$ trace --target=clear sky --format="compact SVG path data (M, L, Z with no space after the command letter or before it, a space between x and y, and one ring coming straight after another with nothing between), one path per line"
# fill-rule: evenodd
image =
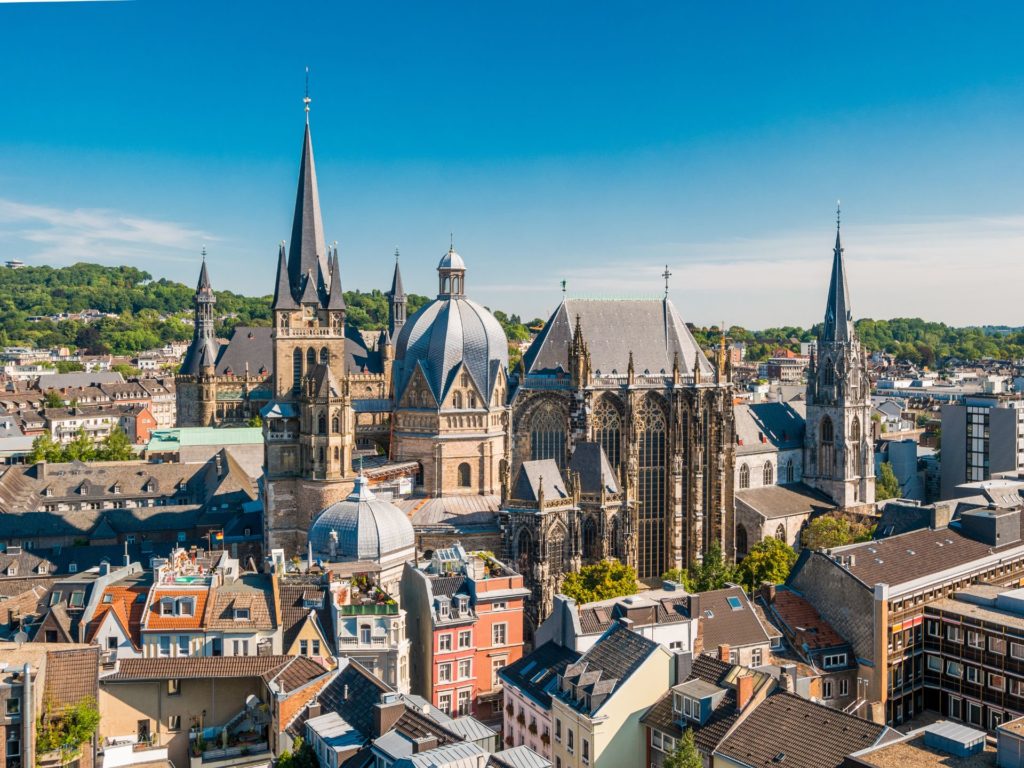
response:
M954 323L1024 323L1020 299L1024 272L1024 3L514 2L202 2L139 0L124 2L12 3L0 2L0 257L58 265L80 260L133 264L160 275L194 283L204 242L215 287L250 293L271 293L277 243L289 237L301 138L304 66L311 67L312 125L326 235L339 243L345 288L388 287L395 246L401 248L406 290L435 293L435 268L451 233L469 268L467 292L492 308L545 317L559 300L561 278L573 295L660 296L665 263L672 269L671 295L688 321L757 327L818 322L823 312L838 197L843 200L843 228L855 316L917 316Z

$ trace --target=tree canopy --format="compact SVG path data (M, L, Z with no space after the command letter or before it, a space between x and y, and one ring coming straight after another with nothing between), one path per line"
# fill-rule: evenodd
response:
M583 566L580 571L568 574L563 583L561 592L582 604L622 596L631 595L637 593L637 577L634 567L610 558L593 564Z
M33 440L32 447L26 460L30 465L43 461L54 463L77 461L85 462L96 461L124 461L136 458L132 445L126 433L119 427L115 427L110 434L103 438L98 445L94 444L82 427L69 444L63 445L53 439L49 432L42 433Z
M875 496L877 501L881 501L889 499L898 498L901 494L901 489L898 481L894 473L891 463L887 462L882 462L880 466L880 471L876 481Z
M842 516L830 514L824 514L815 518L808 523L801 535L801 543L806 548L817 550L828 549L870 539L873 530L865 525L854 522Z
M751 591L764 582L775 584L784 582L797 559L796 552L785 542L770 536L755 544L747 555L737 566L736 573L737 579Z
M687 727L683 732L682 738L678 739L675 748L663 759L662 768L703 768L702 758L696 747L692 728Z

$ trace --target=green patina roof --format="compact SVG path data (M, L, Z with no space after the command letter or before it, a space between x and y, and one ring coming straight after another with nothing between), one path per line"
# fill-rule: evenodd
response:
M146 448L147 451L164 452L175 451L183 447L210 445L216 446L248 444L262 444L263 437L261 428L235 428L189 427L154 431Z

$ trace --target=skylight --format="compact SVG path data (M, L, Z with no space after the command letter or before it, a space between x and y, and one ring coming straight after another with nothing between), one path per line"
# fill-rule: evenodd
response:
M735 596L728 596L727 599L728 604L732 610L736 611L742 609L742 603L739 597Z

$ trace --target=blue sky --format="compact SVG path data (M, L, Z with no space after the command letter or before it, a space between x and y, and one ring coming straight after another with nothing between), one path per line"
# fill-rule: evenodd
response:
M345 288L386 287L398 245L408 291L435 292L434 269L451 232L469 267L468 292L487 305L530 316L547 314L560 298L559 280L566 277L571 295L658 296L665 263L673 270L671 295L689 321L760 326L817 322L823 312L837 197L843 200L844 239L856 316L918 316L955 323L1023 323L1018 307L1024 265L1024 5L945 2L886 4L764 3L197 2L134 2L0 3L5 49L0 74L0 256L56 265L81 260L135 264L157 275L194 282L201 245L207 244L214 286L249 293L270 293L278 241L288 239L302 129L303 67L311 67L312 124L326 234L340 243Z

